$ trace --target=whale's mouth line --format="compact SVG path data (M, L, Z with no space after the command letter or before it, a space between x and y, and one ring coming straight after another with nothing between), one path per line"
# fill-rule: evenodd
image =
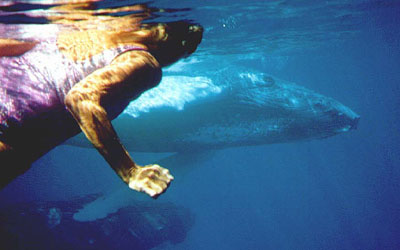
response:
M350 125L346 125L346 126L340 129L336 130L337 133L341 133L350 131L352 128L352 126Z
M341 128L335 130L336 133L342 133L347 132L352 130L356 130L358 127L358 125L360 118L361 117L357 116L353 118L349 118L349 120L345 122L343 122L343 126L342 124Z
M353 119L353 121L351 125L351 129L350 127L351 130L356 130L358 128L358 124L360 120L360 116L357 116L357 117Z

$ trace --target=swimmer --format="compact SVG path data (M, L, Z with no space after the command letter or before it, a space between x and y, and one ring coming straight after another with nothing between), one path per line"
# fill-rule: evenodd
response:
M157 85L161 79L161 68L193 53L202 39L203 27L184 21L165 23L140 23L136 19L131 29L127 29L126 21L122 29L83 29L81 25L60 31L56 37L37 41L10 38L6 37L0 38L0 109L0 186L3 187L18 176L28 170L32 163L55 147L82 131L89 140L123 181L132 189L145 193L155 198L164 192L173 178L169 171L157 165L140 166L135 163L121 143L111 123L127 106L129 102L139 97L141 93ZM96 21L91 18L90 23L93 27ZM115 17L108 25L117 22Z

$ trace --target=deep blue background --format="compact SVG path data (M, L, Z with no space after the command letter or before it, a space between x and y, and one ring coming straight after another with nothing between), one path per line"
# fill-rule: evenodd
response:
M282 48L272 50L261 38L271 30L287 29L293 25L300 29L314 26L307 21L319 21L308 17L295 19L306 21L294 25L290 19L275 18L265 15L268 25L260 25L261 18L244 26L255 28L245 32L253 32L255 38L260 34L258 44L251 40L252 54L258 51L259 56L244 61L246 65L294 82L341 101L360 115L361 119L357 130L325 140L221 150L204 162L188 162L189 171L180 179L173 182L169 190L156 201L171 201L189 208L194 212L196 221L185 242L176 246L164 246L159 249L400 249L400 57L400 10L398 2L392 1L389 7L378 1L348 9L350 21L327 15L326 20L333 20L339 32L344 30L343 23L351 26L349 34L336 39L330 38L336 31L327 25L327 37L312 38L317 45L300 39L299 44L291 47L283 42ZM66 199L78 195L96 192L106 192L121 185L117 177L94 150L61 146L38 161L30 171L0 193L0 198L4 201L39 199ZM241 43L244 50L249 49L248 36L241 35L242 27L227 16L209 19L202 15L204 10L192 2L188 2L197 21L203 24L206 29L204 42L198 53L202 60L213 57L208 48L220 56L226 56L225 64L237 63L231 53ZM236 34L235 41L218 41L223 23L231 25L224 32ZM138 154L139 163L154 156ZM169 5L172 1L160 1L159 5ZM239 6L246 4L242 1L236 1ZM360 11L362 16L351 17ZM240 13L240 8L235 8L235 14ZM219 5L210 1L210 7Z

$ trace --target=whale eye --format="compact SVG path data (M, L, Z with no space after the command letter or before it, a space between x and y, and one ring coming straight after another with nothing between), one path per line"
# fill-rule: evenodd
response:
M264 76L263 80L264 79L265 86L270 87L274 85L275 83L275 81L272 77L268 76Z

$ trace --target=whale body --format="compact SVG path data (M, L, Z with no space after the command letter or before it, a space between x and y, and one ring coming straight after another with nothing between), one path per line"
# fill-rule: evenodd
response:
M239 68L234 70L230 69L222 69L206 76L197 76L171 75L164 76L160 84L144 93L137 99L131 102L124 112L112 123L120 137L122 142L129 151L144 152L185 152L243 146L279 143L325 138L355 129L359 120L359 116L349 108L334 99L322 95L293 83L282 80L262 72ZM77 136L67 141L67 144L78 146L91 147L84 136Z

